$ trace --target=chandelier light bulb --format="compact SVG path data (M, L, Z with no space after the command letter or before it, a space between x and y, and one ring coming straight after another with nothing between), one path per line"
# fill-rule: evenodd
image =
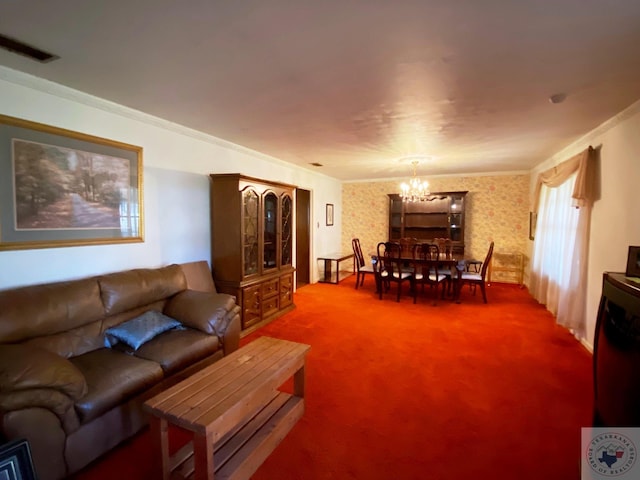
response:
M429 185L427 181L423 181L418 178L416 174L416 168L419 161L413 161L413 177L407 182L403 182L400 186L401 191L400 196L404 201L412 202L421 201L425 201L429 195Z

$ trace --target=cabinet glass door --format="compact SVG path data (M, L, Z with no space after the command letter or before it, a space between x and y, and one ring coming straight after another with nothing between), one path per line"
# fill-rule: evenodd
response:
M258 236L259 232L258 227L258 214L259 198L257 193L253 189L248 189L243 192L243 265L244 275L246 276L258 273Z
M281 266L290 265L292 264L292 198L288 195L282 195L281 231Z
M389 214L389 241L399 240L403 236L402 227L402 218L403 202L399 195L389 195L390 199Z
M264 216L263 221L263 270L273 269L277 267L277 223L278 199L275 193L269 192L263 197L263 212Z
M463 241L462 234L463 236L463 217L464 197L460 195L451 195L451 201L449 219L450 236L451 240L459 242Z

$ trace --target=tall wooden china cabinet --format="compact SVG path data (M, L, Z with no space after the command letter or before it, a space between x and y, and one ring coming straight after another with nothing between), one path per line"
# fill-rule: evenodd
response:
M456 192L432 192L426 201L404 202L399 194L389 194L389 241L396 241L406 237L416 238L421 241L427 241L436 238L448 238L452 240L454 253L464 254L465 224L465 203L467 191L460 191Z
M264 323L293 309L293 234L292 227L294 186L262 180L238 174L211 174L211 229L212 264L217 291L235 295L241 308L242 328L246 330Z

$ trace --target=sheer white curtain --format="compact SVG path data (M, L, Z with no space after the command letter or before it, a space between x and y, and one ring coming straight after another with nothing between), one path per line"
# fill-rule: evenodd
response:
M537 201L536 206L538 215L531 266L530 292L536 300L545 305L556 317L558 323L574 331L577 336L586 337L586 319L585 315L586 293L585 282L587 270L588 240L591 206L586 171L588 158L593 149L589 149L573 159L545 173L536 188ZM580 191L579 199L575 194ZM567 166L575 164L575 168ZM552 174L556 176L551 181Z

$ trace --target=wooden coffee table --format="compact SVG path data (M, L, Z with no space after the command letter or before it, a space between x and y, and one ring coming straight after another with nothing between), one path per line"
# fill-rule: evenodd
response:
M170 479L243 479L249 478L282 440L304 413L304 376L305 356L310 349L309 345L266 337L261 337L145 402L144 409L151 414L150 422L152 439L157 457L155 478ZM193 432L193 440L170 457L168 431L169 423ZM293 376L293 395L277 390L285 381Z

